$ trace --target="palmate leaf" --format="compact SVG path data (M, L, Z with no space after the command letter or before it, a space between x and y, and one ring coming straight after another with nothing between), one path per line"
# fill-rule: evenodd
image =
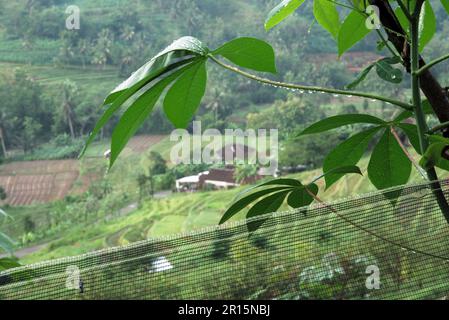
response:
M372 63L362 70L357 76L350 84L346 85L346 89L351 90L353 89L366 79L366 78L371 70L375 67L375 63Z
M422 154L420 145L419 140L419 138L418 129L416 125L407 123L399 123L401 124L397 124L397 127L401 129L406 135L410 143L418 154Z
M127 101L136 94L145 86L159 77L164 75L207 55L209 50L199 40L192 37L182 37L174 42L169 46L154 57L148 62L140 68L111 92L105 100L104 105L110 105L103 114L96 124L79 156L83 156L88 147L93 141L100 130L111 118L118 109Z
M181 68L160 81L144 93L134 102L130 106L121 117L112 134L111 143L110 168L114 163L118 156L129 140L139 128L151 112L154 106L159 99L166 87L184 73L202 63L202 61L199 61Z
M170 121L178 128L185 128L195 113L205 92L207 79L206 60L200 60L199 62L195 63L185 71L183 73L172 86L167 93L164 102L164 111Z
M287 204L291 207L296 209L302 207L306 206L310 204L314 201L314 199L311 194L307 191L309 191L315 195L317 195L319 190L318 186L314 183L312 183L308 185L300 188L295 188L289 195L287 199Z
M1 249L11 254L12 254L13 249L15 244L13 240L6 235L4 233L0 232L0 249Z
M159 53L136 71L126 80L114 89L105 100L104 104L112 103L118 96L126 90L136 87L143 87L144 84L148 83L150 79L162 73L175 62L182 58L185 58L191 56L206 56L210 50L199 40L193 37L187 36L186 37L182 37L176 40L166 48Z
M265 22L265 28L267 31L269 30L281 22L290 15L303 4L305 0L283 0L282 2L270 11L267 18Z
M209 49L198 40L192 37L182 37L153 58L113 91L105 100L105 104L110 104L96 124L87 141L80 155L81 158L98 133L120 107L126 103L131 101L130 105L121 118L113 132L111 146L110 167L114 162L132 135L136 132L164 92L164 89L174 83L168 91L164 101L164 111L170 121L177 127L186 127L194 114L197 110L205 91L207 79L206 62L212 55L220 55L230 60L239 66L259 71L276 72L274 49L266 42L253 38L240 38L232 40L222 46L210 54Z
M301 132L298 136L299 136L324 132L330 130L347 125L361 123L380 125L385 125L386 123L385 121L379 118L370 115L362 114L347 114L343 115L340 115L329 117L313 124Z
M386 129L380 140L375 147L372 153L368 166L368 177L375 187L380 190L405 184L409 179L411 172L411 162L405 154L389 129Z
M427 44L431 41L437 29L436 17L431 5L430 1L425 1L420 14L419 27L419 51L422 52Z
M380 60L375 63L376 68L376 72L379 77L384 80L393 83L401 83L403 79L403 75L401 69L392 67L392 64L396 64L399 62L398 59L392 58L385 58Z
M342 166L325 173L315 179L307 185L303 185L299 180L286 178L274 179L251 188L240 194L241 195L224 214L219 223L223 223L255 201L265 197L253 205L247 213L247 219L274 212L279 208L287 197L287 203L290 207L295 208L306 206L312 203L314 198L310 193L318 195L318 187L315 182L329 174L343 173L341 174L352 173L362 174L360 170L357 166ZM250 232L254 231L262 225L269 217L249 221L247 225ZM266 188L252 193L246 194L250 191L254 191L257 188Z
M276 185L279 186L283 186L298 187L302 186L302 184L299 180L287 178L280 178L278 179L274 179L257 185L249 188L239 193L234 199L235 202L235 200L240 198L244 195L249 193L249 192L253 191L257 188Z
M256 200L268 194L278 191L284 191L292 188L289 186L280 186L282 187L277 187L266 189L261 190L250 194L240 199L232 204L225 212L220 220L219 224L222 224L228 220L247 206Z
M398 19L401 26L406 33L409 34L409 25L410 25L409 21L404 12L400 7L397 7L395 10L395 14Z
M384 80L394 83L400 83L403 79L403 75L401 70L397 68L392 67L392 65L399 63L400 59L397 57L390 58L384 58L377 61L369 65L358 74L354 81L346 86L347 89L353 89L363 81L364 81L371 70L375 68L378 76Z
M276 73L275 56L273 48L266 42L255 38L241 37L230 41L212 52L213 55L220 55L241 67L251 69L256 71Z
M411 111L406 110L404 111L403 111L397 116L393 119L394 124L395 123L399 123L406 119L407 119L414 116L414 113ZM422 108L425 115L434 115L434 112L430 102L426 99L422 101Z
M326 177L330 175L341 174L355 173L361 175L363 175L359 167L354 165L349 165L345 166L342 166L331 169L329 171L325 172L319 176L313 179L312 183L313 183L324 177Z
M372 30L368 29L366 26L366 17L360 13L356 11L351 11L342 24L340 28L337 40L338 46L338 52L339 56L343 55L347 51L369 34Z
M367 149L370 142L374 136L382 127L375 127L356 134L347 139L340 144L329 153L324 160L323 165L323 171L328 172L340 166L355 166L360 160ZM327 189L345 175L342 173L338 173L334 172L333 174L329 174L325 176L326 188Z
M263 199L255 204L247 213L246 218L249 219L262 215L276 212L282 204L287 196L290 192L290 190L284 190L268 196ZM262 218L264 219L251 220L247 222L247 227L249 232L252 232L259 228L263 223L265 223L268 218Z
M441 0L441 3L444 8L448 14L449 16L449 1L445 0Z
M449 146L449 139L437 134L434 134L429 136L430 145L424 154L421 160L420 159L420 164L423 168L427 168L433 165L444 170L449 171L449 161L443 156L441 151L446 151L445 146ZM438 148L440 150L437 152Z
M340 24L339 15L338 11L337 11L335 3L327 0L314 0L313 7L313 11L315 18L320 25L331 34L334 39L337 39L340 28Z

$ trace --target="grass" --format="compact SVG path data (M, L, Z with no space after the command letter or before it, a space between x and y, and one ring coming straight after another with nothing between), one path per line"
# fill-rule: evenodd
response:
M93 92L101 96L105 96L120 83L124 80L118 77L116 69L112 67L108 67L103 69L99 69L95 67L88 67L84 68L75 66L70 66L62 67L51 65L31 65L19 63L13 63L2 61L0 64L0 75L8 74L17 69L23 69L40 84L46 88L50 94L58 92L61 84L64 80L68 79L76 83L83 92Z
M267 238L265 244L261 247L245 234L235 234L232 239L222 237L218 230L211 239L199 234L196 242L190 237L161 242L158 250L153 251L150 244L142 244L134 250L121 252L120 256L84 258L63 261L53 265L51 271L42 266L43 275L51 273L54 277L49 277L38 282L38 286L31 283L21 292L27 297L37 294L41 298L45 298L45 294L56 293L58 298L85 299L99 298L180 299L233 299L240 298L273 299L392 299L439 298L449 290L448 266L445 261L431 259L407 252L373 238L345 223L333 215L323 215L319 208L305 216L301 213L291 214L292 221L278 220L279 224L267 225L255 235ZM407 214L408 221L398 221L397 213L388 200L367 202L355 210L344 210L345 216L361 225L368 226L377 233L393 237L396 241L430 252L447 253L448 230L441 227L444 222L435 205L419 207L414 197L408 205L415 204L416 210ZM60 281L65 269L65 265L74 263L81 268L86 290L83 295L65 290L53 281ZM121 221L102 228L105 233L117 230L113 237L123 239L131 232L130 226L139 226L138 234L144 229L142 223L149 220L141 220L142 211L126 217L127 226ZM365 267L375 264L381 271L381 290L368 291L365 286L366 276ZM162 273L144 272L151 260L162 254L175 266L172 270ZM190 214L161 216L157 224L185 226L184 219L189 219ZM97 230L83 230L82 234L85 238L94 237L86 243L86 248L97 248L101 243ZM78 241L63 251L63 245L54 249L55 254L76 254L85 243ZM338 271L327 275L328 267L345 269L345 276L340 276ZM153 208L174 208L175 203L165 203L167 198ZM325 264L329 256L338 258L338 263L329 265ZM305 269L316 277L311 280L304 280ZM424 234L438 240L427 243L423 239ZM204 200L210 193L189 196ZM14 294L18 292L7 288L1 294ZM158 217L157 212L148 212L147 218ZM328 234L325 240L321 235L324 229ZM425 213L426 225L420 220ZM229 197L238 190L226 192ZM373 219L387 223L372 223ZM220 246L220 242L230 245Z

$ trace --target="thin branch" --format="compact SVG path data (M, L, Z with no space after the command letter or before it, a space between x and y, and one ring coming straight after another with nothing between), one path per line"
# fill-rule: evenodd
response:
M429 130L429 133L432 134L438 131L445 129L449 127L449 121L447 121L435 126Z
M347 223L360 230L380 240L402 249L408 251L412 253L418 253L422 255L429 256L435 258L444 260L449 262L449 258L442 256L429 253L403 245L394 241L384 237L370 230L347 218L341 214L334 208L322 200L316 195L312 192L305 186L305 189L309 194L311 196L318 202L326 207L330 210L339 218L343 220Z
M257 76L244 71L232 66L226 64L215 58L212 54L208 54L210 58L219 65L224 68L253 80L273 86L277 87L281 87L289 89L319 92L342 95L348 95L362 97L386 102L400 107L404 109L409 111L413 111L413 105L393 99L373 94L356 91L351 91L315 86L300 85L275 81Z
M401 55L397 52L395 48L391 47L390 43L389 43L388 39L386 39L380 30L376 29L376 31L378 35L384 43L387 49L391 52L393 56L398 57L399 57L401 62L403 62L403 59Z
M449 54L447 54L433 60L426 64L415 72L415 74L419 76L423 74L424 72L432 67L437 64L448 59L449 59Z

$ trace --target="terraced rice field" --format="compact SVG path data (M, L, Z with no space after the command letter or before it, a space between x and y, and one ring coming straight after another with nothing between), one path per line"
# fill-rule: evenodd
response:
M127 146L129 148L134 152L139 153L145 152L147 150L161 141L167 136L163 135L140 135L132 138L129 142Z
M79 175L79 164L77 160L54 160L50 161L31 161L17 162L4 165L0 167L0 184L5 190L8 196L5 202L13 206L31 205L37 203L44 203L60 199L67 195Z

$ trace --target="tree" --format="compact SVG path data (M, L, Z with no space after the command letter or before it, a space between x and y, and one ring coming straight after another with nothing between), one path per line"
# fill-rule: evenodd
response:
M76 99L77 100L79 92L76 83L69 80L65 80L62 85L61 91L62 93L61 103L61 107L64 119L69 127L70 134L73 140L75 138L74 119L74 108L77 103Z
M258 169L256 165L245 164L247 165L240 165L236 167L234 175L236 182L240 184L245 182L248 178L253 177L258 174L257 173Z
M449 206L441 190L434 166L449 169L449 158L443 151L449 147L449 98L430 70L443 61L449 59L449 53L426 64L420 53L436 32L436 19L431 1L418 0L414 1L352 0L343 5L330 0L313 0L313 13L316 20L336 41L340 57L371 32L376 32L379 37L378 47L387 49L391 56L377 60L370 65L345 89L286 83L264 78L240 69L244 68L259 72L276 73L274 50L269 44L259 39L244 37L231 40L215 50L210 49L196 38L182 37L152 59L106 98L104 104L109 106L93 131L86 145L89 145L99 130L128 99L132 101L113 131L110 163L111 167L129 139L138 129L168 86L163 103L166 115L175 127L186 127L196 112L204 94L207 80L206 62L211 61L222 68L263 84L299 91L317 92L366 98L391 104L402 112L397 116L386 120L366 114L349 114L330 117L320 121L302 131L299 136L322 133L343 126L362 123L370 126L342 142L326 156L323 166L324 174L319 178L325 178L327 188L347 173L362 173L356 166L370 143L377 135L381 135L372 152L368 167L368 178L377 189L383 189L407 183L414 162L420 173L425 168L427 178L431 183L433 193L444 216L449 224ZM278 210L286 198L291 207L305 206L318 199L316 195L318 191L315 181L305 184L293 179L280 179L259 185L260 191L251 193L241 198L226 211L220 223L224 222L248 205L258 200L247 213L247 218ZM354 90L374 69L379 78L393 85L402 82L404 70L411 75L412 102ZM264 27L269 31L302 5L305 0L284 0L269 13ZM422 155L421 168L404 152L396 131L404 132L417 152ZM426 113L435 114L442 124L429 130L425 117ZM368 5L376 5L379 9L380 17L375 16ZM152 86L145 89L143 94L137 97L136 93L151 81ZM415 117L416 125L403 122L410 117ZM444 8L449 13L449 8L446 1L442 1ZM398 196L399 192L390 195L392 202ZM427 98L424 102L421 98L421 89ZM337 10L338 5L344 6L346 10ZM251 231L259 226L248 225ZM223 58L235 64L224 63Z
M25 117L24 120L23 139L24 137L24 151L26 152L30 150L32 151L36 144L36 141L39 134L42 128L41 124L30 117Z
M0 258L0 272L4 270L20 266L20 264L15 257L12 256L14 244L14 241L9 237L5 234L0 231L0 251L2 250L6 252L10 255L10 257L2 258ZM9 217L1 208L0 210L0 219L3 218L5 219Z
M4 188L0 186L0 201L2 201L6 199L7 197L7 196L6 192Z
M99 34L97 39L93 48L93 52L92 63L96 65L100 66L101 69L112 60L111 50L113 38L113 36L108 29L103 29Z

